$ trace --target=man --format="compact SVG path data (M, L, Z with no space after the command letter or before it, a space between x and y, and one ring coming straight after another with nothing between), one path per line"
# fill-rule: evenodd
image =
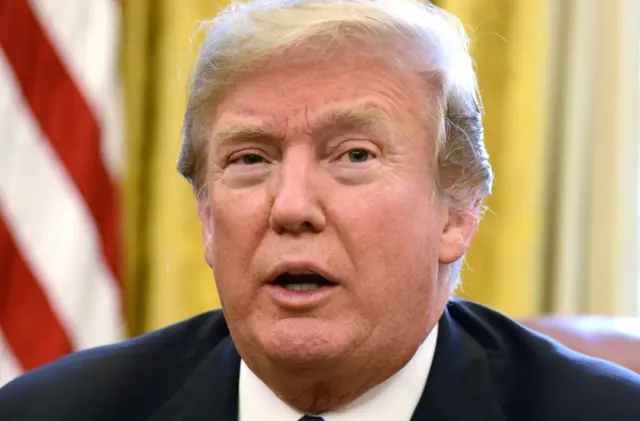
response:
M0 392L0 420L326 420L640 420L640 378L622 368L574 353L487 308L449 298L481 215L483 197L489 194L493 176L482 140L481 113L472 64L458 22L435 7L407 0L269 0L233 5L214 19L195 69L184 125L184 142L178 169L193 184L203 234L205 258L214 271L223 309L114 346L78 353L19 378Z

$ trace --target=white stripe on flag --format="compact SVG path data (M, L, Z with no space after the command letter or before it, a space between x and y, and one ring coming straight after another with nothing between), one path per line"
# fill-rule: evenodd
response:
M22 370L20 365L13 354L7 343L1 330L0 331L0 388L7 383L21 374Z
M88 103L102 131L102 140L101 144L105 164L114 180L120 178L123 162L123 131L120 82L119 77L119 51L120 9L118 0L31 0L34 12L47 33L48 37Z
M17 247L43 289L75 348L79 349L111 342L124 338L118 286L107 268L98 244L96 226L72 180L39 129L38 125L17 89L17 83L5 56L0 49L0 86L4 87L0 99L0 170L0 205Z

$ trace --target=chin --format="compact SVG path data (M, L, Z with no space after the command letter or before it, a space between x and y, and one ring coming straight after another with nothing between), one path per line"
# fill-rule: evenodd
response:
M262 339L264 350L267 357L276 365L293 369L317 368L323 365L330 365L332 361L340 360L342 356L349 354L354 349L355 337L354 332L349 332L334 326L335 322L323 321L313 318L294 318L277 321L264 335Z

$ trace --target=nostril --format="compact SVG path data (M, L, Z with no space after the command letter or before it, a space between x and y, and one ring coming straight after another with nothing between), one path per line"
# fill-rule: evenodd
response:
M274 224L273 229L279 234L298 234L305 233L314 232L318 231L315 226L311 222L307 221L300 221L302 222L283 224L285 223L278 224Z

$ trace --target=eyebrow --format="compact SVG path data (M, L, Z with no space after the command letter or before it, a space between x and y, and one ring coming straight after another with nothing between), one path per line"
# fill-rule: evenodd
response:
M384 111L375 106L356 107L352 106L344 106L340 107L333 107L320 112L317 116L312 118L312 122L310 126L310 130L313 135L324 132L334 130L355 130L365 127L382 126L381 120L384 120ZM278 142L282 141L282 136L275 134L264 125L248 123L236 123L222 129L213 135L212 140L213 144L219 147L224 145L255 140Z
M365 107L344 106L342 107L336 107L323 111L314 119L311 128L312 132L322 131L328 128L338 128L342 129L349 128L355 129L370 126L374 126L379 125L383 117L384 112L380 108L371 106Z
M214 134L212 138L212 144L220 147L229 144L238 143L244 141L249 141L263 139L274 139L274 134L261 125L246 123L237 123L226 127Z

